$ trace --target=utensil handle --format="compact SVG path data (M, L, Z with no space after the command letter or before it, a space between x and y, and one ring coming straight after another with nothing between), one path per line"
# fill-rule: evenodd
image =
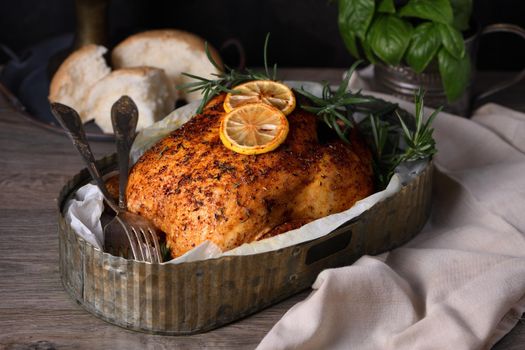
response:
M481 36L492 33L509 33L516 34L525 40L525 30L519 26L511 24L503 23L499 23L486 26L481 32ZM512 78L502 82L483 92L474 97L474 102L478 101L496 93L513 85L525 78L525 69L522 69L519 73Z
M119 210L117 205L113 201L97 168L96 168L94 156L87 141L82 122L79 115L74 109L62 104L54 102L55 103L51 103L51 111L60 124L64 129L84 161L91 176L94 180L97 186L102 193L104 198L107 203L117 214Z
M119 207L124 210L126 210L126 190L129 172L129 155L132 143L135 137L135 133L138 120L138 110L136 105L130 97L126 96L122 96L118 101L114 103L111 109L111 118L116 142L119 171Z

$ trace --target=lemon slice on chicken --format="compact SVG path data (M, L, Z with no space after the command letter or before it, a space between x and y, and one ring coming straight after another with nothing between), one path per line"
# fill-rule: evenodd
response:
M220 125L220 138L223 144L229 149L242 154L249 155L265 153L274 150L283 143L287 136L289 129L289 125L285 115L278 109L263 103L250 103L234 109L230 112L224 115Z
M290 114L294 109L296 105L295 97L291 89L284 84L268 80L255 80L239 85L233 88L237 93L228 93L224 102L224 109L226 112L230 112L236 108L247 104L256 103L263 103L274 107L278 109L286 115Z

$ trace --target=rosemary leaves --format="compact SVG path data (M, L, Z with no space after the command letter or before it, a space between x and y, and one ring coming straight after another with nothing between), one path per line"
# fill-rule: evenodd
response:
M360 61L357 61L348 71L346 76L337 89L333 91L328 84L323 84L322 96L316 96L302 88L295 91L308 98L307 104L302 104L301 108L315 114L346 143L352 142L346 137L350 129L357 126L361 134L365 136L373 152L373 164L377 188L383 188L387 185L397 166L404 162L410 162L430 157L436 153L435 142L432 136L433 130L430 125L442 108L435 110L425 123L424 118L424 94L420 89L415 96L415 114L412 121L408 114L403 118L397 104L392 103L369 96L364 96L359 91L355 93L349 91L348 87L350 79ZM359 124L355 118L357 114L366 116Z
M315 114L319 117L327 124L329 128L335 131L344 142L350 143L346 136L347 131L353 126L354 122L352 116L353 110L352 106L373 102L372 98L362 96L358 93L353 93L348 90L349 81L352 75L360 61L357 61L348 71L345 78L334 93L326 82L323 86L322 97L318 97L306 91L302 88L295 91L308 98L314 105L301 105L301 108Z
M237 71L225 64L223 70L210 54L207 43L205 43L205 49L207 56L210 61L221 73L217 74L213 74L217 79L209 79L191 74L187 73L181 73L184 75L194 79L195 81L177 86L177 89L187 90L188 92L201 91L203 98L196 112L201 113L204 107L213 97L218 95L223 92L230 93L236 93L232 88L244 82L255 80L277 80L277 64L273 65L272 75L268 66L267 56L268 46L270 34L268 33L265 39L263 54L265 73L255 72L249 69L245 69L241 71Z

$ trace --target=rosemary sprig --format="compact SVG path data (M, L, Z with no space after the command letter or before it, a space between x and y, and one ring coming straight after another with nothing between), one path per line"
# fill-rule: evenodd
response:
M326 123L329 128L335 131L344 142L349 143L346 133L355 123L352 116L356 106L362 104L366 104L374 101L374 99L362 96L360 92L354 93L348 91L348 86L350 78L360 61L354 63L348 71L345 78L336 91L332 91L328 83L323 84L322 97L318 97L308 92L302 88L296 91L300 94L308 98L314 105L301 105L301 108L315 114Z
M381 120L373 113L370 114L368 120L371 128L363 128L362 132L370 135L372 139L374 166L377 182L380 187L385 187L398 166L402 163L407 162L411 162L431 157L437 152L431 124L442 108L436 109L424 122L424 92L420 89L415 95L415 113L414 118L415 130L411 130L396 109L394 113L398 120L400 127ZM400 135L404 141L405 145L401 147L399 144Z
M372 141L370 142L372 151L374 172L376 179L376 184L378 188L384 188L388 183L396 168L399 164L399 128L385 121L381 120L377 114L370 113L367 118L360 125L360 131Z
M343 141L349 143L347 133L350 128L357 126L370 144L373 152L373 165L378 187L383 188L387 185L397 166L404 162L409 162L430 157L436 153L435 142L432 136L433 131L431 124L441 108L433 112L425 123L424 118L424 94L420 89L415 96L416 111L413 123L415 127L410 128L405 120L400 115L397 104L387 102L376 98L361 95L359 91L355 93L348 91L348 85L351 76L360 62L358 60L348 71L345 78L336 91L332 91L328 84L324 84L321 97L316 96L301 88L297 92L309 99L310 105L301 105L302 108L315 114L328 125L330 129L334 130ZM369 116L360 123L356 125L354 117L357 112ZM401 146L400 139L404 141Z
M415 131L411 131L407 126L397 111L396 114L399 120L403 130L403 137L407 145L407 147L401 156L401 162L412 161L429 157L435 154L437 151L435 147L435 141L433 138L433 128L430 127L435 117L441 112L442 108L441 106L433 112L428 118L426 122L424 122L424 92L420 89L415 96L415 108L416 106L415 121L416 127Z
M161 242L160 245L160 252L162 260L163 263L172 259L170 250L168 247L166 242Z
M268 67L267 54L270 34L268 33L265 38L263 54L265 73L255 72L249 69L245 69L242 71L237 71L224 63L224 70L220 66L212 57L206 42L205 45L205 51L209 60L216 69L222 73L212 74L217 79L210 79L187 73L182 74L193 79L194 81L177 86L177 89L187 90L188 92L201 91L203 98L196 112L201 113L204 107L213 97L218 95L223 92L230 93L236 93L237 91L233 90L234 87L246 81L259 80L277 80L277 64L274 65L272 75L270 75L270 71Z

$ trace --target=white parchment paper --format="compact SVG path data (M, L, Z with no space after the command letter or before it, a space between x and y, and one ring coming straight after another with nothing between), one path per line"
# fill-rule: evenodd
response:
M401 189L402 185L419 173L424 167L427 162L419 162L410 166L400 166L385 190L376 193L359 201L353 206L345 211L315 220L297 229L263 240L244 244L227 252L222 252L220 248L210 241L206 241L183 255L165 263L180 263L221 257L231 255L247 255L261 253L284 248L321 237L331 232L346 222L358 216L379 202L393 195ZM102 250L104 240L100 219L103 209L103 198L97 187L91 184L87 184L79 189L74 198L66 205L66 219L80 236L93 245ZM200 102L196 101L175 110L162 120L143 130L137 137L132 147L131 154L132 163L136 162L144 152L172 131L179 128L193 116ZM311 92L318 95L322 88L320 84L309 82L299 82L293 81L286 84L292 87L304 87Z

